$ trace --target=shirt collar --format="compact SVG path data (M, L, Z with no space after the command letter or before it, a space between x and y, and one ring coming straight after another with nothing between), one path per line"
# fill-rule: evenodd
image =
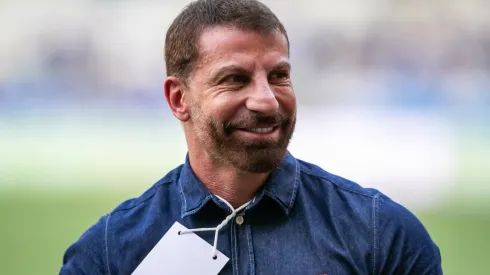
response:
M264 185L257 194L253 204L257 204L266 195L279 205L286 215L289 215L290 211L294 204L299 184L299 165L297 160L288 152L278 168L274 171ZM191 168L188 155L187 154L185 163L182 168L179 180L178 180L182 202L181 214L182 218L196 213L207 203L212 199L212 195L205 187L195 175Z

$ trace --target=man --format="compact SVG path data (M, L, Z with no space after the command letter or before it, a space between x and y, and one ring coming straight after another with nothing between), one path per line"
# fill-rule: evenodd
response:
M216 236L215 248L230 259L219 274L442 274L439 251L418 219L407 210L376 190L363 188L352 182L329 173L314 165L294 158L287 149L296 121L296 101L290 76L289 43L286 30L274 14L264 5L254 0L199 0L186 7L169 28L166 38L165 52L168 77L164 84L165 97L174 116L182 122L188 147L186 163L170 172L140 197L125 202L103 217L66 251L60 274L132 274L176 222L190 229L222 227L216 233L200 232L196 234L211 245ZM238 213L231 210L242 206Z

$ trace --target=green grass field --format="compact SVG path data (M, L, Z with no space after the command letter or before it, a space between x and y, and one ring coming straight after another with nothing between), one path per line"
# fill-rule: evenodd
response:
M57 274L61 265L62 257L64 250L104 213L110 210L123 200L129 198L128 194L113 194L109 196L105 192L95 193L85 193L76 195L65 193L54 194L34 192L7 191L0 194L0 219L2 223L0 230L0 243L1 275L40 275ZM422 220L441 249L445 274L452 275L466 274L477 275L489 274L488 263L488 247L490 247L490 216L483 214L464 214L459 207L448 207L444 212L437 211L430 213L417 213Z

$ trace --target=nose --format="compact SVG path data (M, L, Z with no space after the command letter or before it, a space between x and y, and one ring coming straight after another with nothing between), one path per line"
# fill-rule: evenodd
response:
M267 79L264 81L259 81L256 85L252 85L250 90L250 94L247 99L246 104L246 108L251 111L257 112L268 115L277 113L279 107L279 103Z

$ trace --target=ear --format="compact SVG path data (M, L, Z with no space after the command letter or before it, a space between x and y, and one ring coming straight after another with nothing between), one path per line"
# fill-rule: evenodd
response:
M165 80L164 85L164 91L166 99L171 110L174 116L178 119L183 122L187 121L189 119L188 106L186 105L184 100L185 86L178 78L171 76Z

